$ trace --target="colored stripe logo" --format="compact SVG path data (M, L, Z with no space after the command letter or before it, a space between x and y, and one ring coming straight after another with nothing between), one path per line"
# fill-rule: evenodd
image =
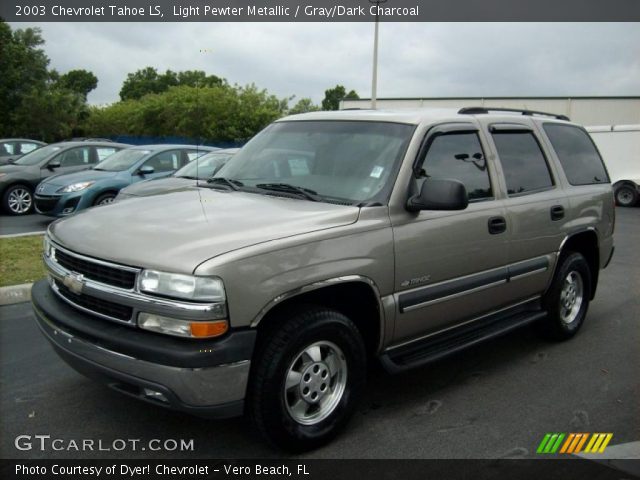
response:
M567 434L563 433L546 433L537 449L536 453L541 454L576 454L582 452L584 446L584 453L603 453L613 436L613 433L571 433Z

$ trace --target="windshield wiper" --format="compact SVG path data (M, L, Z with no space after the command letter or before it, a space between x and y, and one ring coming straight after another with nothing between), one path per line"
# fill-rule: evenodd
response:
M265 183L263 184L257 184L256 187L260 189L273 191L277 192L288 193L294 194L301 195L307 199L313 201L317 202L323 200L316 191L302 187L297 186L284 183Z
M176 176L176 178L182 178L194 180L198 180L198 177L190 176L184 176L180 175L182 176Z
M238 191L240 186L241 187L245 185L237 180L231 179L224 177L212 177L207 180L207 183L210 184L225 185L234 191Z

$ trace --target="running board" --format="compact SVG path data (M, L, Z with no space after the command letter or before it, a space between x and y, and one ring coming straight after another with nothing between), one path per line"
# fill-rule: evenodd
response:
M434 334L424 339L415 341L408 344L388 349L380 357L383 367L390 373L396 373L437 360L455 353L491 338L497 337L505 334L512 330L546 317L546 312L538 309L533 310L530 303L528 309L524 310L520 309L501 312L443 332Z

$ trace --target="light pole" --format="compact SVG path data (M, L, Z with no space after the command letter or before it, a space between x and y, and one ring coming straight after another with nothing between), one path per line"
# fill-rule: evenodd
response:
M386 3L387 0L369 0L369 2L376 5L375 25L374 36L373 64L372 71L372 82L371 105L371 109L376 109L377 85L377 74L378 52L378 42L379 20L378 8L381 3Z

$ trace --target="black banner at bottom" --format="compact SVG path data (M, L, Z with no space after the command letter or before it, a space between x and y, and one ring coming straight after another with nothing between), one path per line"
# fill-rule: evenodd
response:
M361 479L400 479L404 480L447 479L473 480L494 479L511 479L614 480L640 478L640 460L607 460L595 461L574 458L569 459L535 460L306 460L222 460L218 459L182 460L0 460L0 478L29 480L42 479L102 479L106 480L119 479L149 480L158 479L177 479L210 480L231 478L242 479L269 478L276 479L320 480Z

